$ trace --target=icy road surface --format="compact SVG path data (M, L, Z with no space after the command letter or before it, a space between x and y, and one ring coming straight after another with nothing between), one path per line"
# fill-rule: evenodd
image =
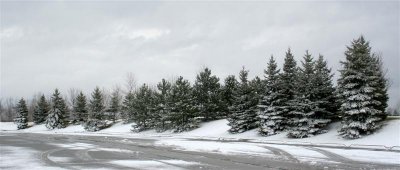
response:
M400 153L393 151L355 150L339 148L329 148L306 146L258 144L243 142L224 142L190 139L149 139L131 138L127 139L119 137L59 135L51 134L13 133L0 133L0 169L217 169L243 169L247 170L256 169L378 169L400 169Z

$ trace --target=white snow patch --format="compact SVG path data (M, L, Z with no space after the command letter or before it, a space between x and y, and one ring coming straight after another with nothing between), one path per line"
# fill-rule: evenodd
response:
M318 148L321 149L326 150L332 152L350 159L359 161L368 162L372 162L390 164L396 164L400 165L400 153L398 152L388 152L380 151L360 150L348 150L342 149L322 148Z
M181 160L161 160L157 161L151 160L117 160L108 162L116 165L128 167L133 168L146 170L161 169L169 169L173 170L178 169L183 169L176 166L172 166L175 165L184 166L184 165L188 166L189 165L195 165L199 163L193 162L189 162Z
M70 149L75 150L88 149L97 148L97 146L92 144L84 143L80 143L64 144L53 143L51 144L56 146Z
M177 147L179 149L192 151L209 152L216 152L224 154L253 154L266 155L270 155L271 153L270 151L262 147L253 145L252 144L242 143L227 143L212 141L194 141L186 140L172 139L169 139L165 140L161 140L156 142L155 144L158 145L164 145Z
M73 160L69 157L63 157L53 156L49 156L48 158L53 161L56 162L65 163L70 162Z
M23 147L7 146L1 146L0 149L1 153L0 162L0 169L9 169L30 170L34 169L47 170L51 170L56 168L53 167L49 167L44 164L39 158L40 152L27 148ZM62 168L56 167L58 168L57 169L64 169Z

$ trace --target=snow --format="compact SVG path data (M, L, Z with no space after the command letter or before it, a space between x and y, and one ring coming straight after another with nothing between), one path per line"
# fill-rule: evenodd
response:
M51 170L55 168L53 167L49 167L39 159L38 154L39 156L40 152L27 148L23 147L7 146L1 146L0 148L1 154L0 165L0 169L7 169L9 168L23 170ZM25 152L21 152L22 149ZM57 169L63 169L58 167Z
M195 165L199 163L193 162L189 162L181 160L156 160L158 161L152 160L117 160L116 161L112 161L108 162L117 165L131 168L147 170L160 169L169 169L173 170L180 169L185 169L183 168L179 168L179 166L185 165ZM178 165L178 166L174 166L174 165Z
M192 151L209 152L216 152L224 154L249 154L268 155L272 153L268 150L262 147L251 144L237 143L227 143L212 141L194 141L178 139L167 139L165 140L161 140L156 142L156 145L172 146L177 147L177 149Z
M399 164L400 166L400 153L398 152L386 152L380 151L360 150L346 150L340 149L322 148L318 148L325 150L338 154L347 158L359 161L370 162L382 163Z

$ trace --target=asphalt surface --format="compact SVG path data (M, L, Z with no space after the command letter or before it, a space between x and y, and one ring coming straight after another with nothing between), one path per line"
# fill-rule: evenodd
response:
M0 133L0 169L17 169L13 166L5 163L9 154L6 150L7 147L19 148L27 148L37 151L35 158L45 167L57 169L95 169L99 168L106 169L206 169L219 170L223 169L232 170L241 169L245 170L260 169L366 169L400 169L400 166L355 161L325 150L309 146L306 148L325 155L329 161L314 162L312 163L301 161L289 153L281 149L270 146L263 146L272 152L274 156L250 155L230 155L215 153L184 151L171 147L154 145L155 140L151 139L126 139L118 137L64 135L25 133ZM115 163L115 161L127 162L132 161L132 166L124 164Z

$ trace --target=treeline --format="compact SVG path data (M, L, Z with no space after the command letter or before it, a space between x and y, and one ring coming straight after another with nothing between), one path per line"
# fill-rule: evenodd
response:
M342 126L339 132L344 138L358 138L364 135L372 133L381 126L381 122L385 120L388 97L387 92L387 81L384 74L381 58L372 52L368 42L362 36L352 42L345 52L346 60L341 63L340 76L337 87L333 86L331 70L323 56L319 55L316 59L307 51L298 65L290 49L286 53L283 66L280 70L273 56L271 56L265 70L263 78L248 79L248 71L243 67L238 76L230 75L224 79L224 83L220 85L220 79L212 73L210 69L206 68L197 75L193 86L182 76L173 81L163 79L154 87L144 84L137 88L133 88L132 82L123 98L119 89L113 91L109 100L105 100L104 92L96 87L89 98L81 92L72 98L72 104L69 108L56 88L49 102L43 94L35 104L33 116L33 121L37 124L45 123L48 129L65 128L69 124L81 124L89 131L97 131L108 127L117 119L122 119L125 123L133 122L132 131L137 132L149 129L155 129L159 132L170 130L177 132L187 131L198 127L200 122L228 118L231 133L241 133L251 129L258 128L261 135L270 136L286 130L289 138L302 138L324 133L328 124L333 121L342 120ZM27 128L27 117L28 109L25 102L22 98L17 105L17 113L15 119L19 129Z

